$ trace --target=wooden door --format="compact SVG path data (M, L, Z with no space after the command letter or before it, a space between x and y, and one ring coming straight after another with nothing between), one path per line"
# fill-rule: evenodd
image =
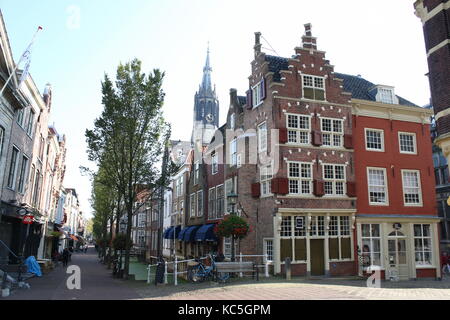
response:
M322 239L311 239L310 242L310 247L311 255L310 253L311 265L311 275L316 276L320 276L325 275L325 263L324 244L324 240Z

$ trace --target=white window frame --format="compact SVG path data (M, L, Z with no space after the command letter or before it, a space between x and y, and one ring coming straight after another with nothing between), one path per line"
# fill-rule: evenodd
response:
M20 166L19 176L18 187L18 192L22 194L26 193L25 192L25 186L28 179L28 175L29 159L24 153L22 156L22 162ZM26 166L24 168L24 164L25 162Z
M313 99L305 98L304 89L306 88L310 88L316 90L323 90L324 94L324 100L318 100L316 101L323 101L327 101L325 81L325 77L317 76L306 74L302 74L302 95L303 99L314 100L315 102L316 100ZM322 80L323 87L318 86L316 86L316 82L315 79L318 78ZM305 78L308 77L312 78L312 83L311 85L307 84L306 85Z
M378 167L367 167L366 170L367 177L368 197L369 205L374 206L389 206L389 192L388 187L387 172L386 168ZM385 185L384 184L385 192L385 202L372 202L371 199L370 195L371 191L370 190L371 186L370 183L369 174L370 170L379 170L383 172ZM381 187L379 186L373 186L376 187Z
M234 138L230 143L230 165L233 166L237 166L237 138Z
M274 239L272 238L265 238L263 239L263 243L264 249L263 247L263 252L267 257L267 262L271 263L272 262L273 262L274 244ZM271 254L269 254L269 242L270 244L270 248Z
M256 84L257 85L251 87L252 101L252 107L255 108L259 107L263 102L262 95L263 91L262 88L263 80L262 80Z
M213 187L208 190L208 219L212 220L217 219L216 208L216 192L215 187ZM212 194L214 198L212 199L211 200L212 196L211 196Z
M401 169L402 182L402 186L403 202L405 207L422 207L423 205L423 200L421 184L421 179L420 170ZM406 193L405 192L405 179L404 174L406 174L407 173L413 173L417 174L417 178L418 186L413 188L418 188L418 194L419 202L417 203L407 203L405 197ZM409 187L407 188L411 188L413 187Z
M304 196L309 196L313 194L313 163L305 162L291 161L287 161L288 177L289 183L288 181L289 195ZM291 164L298 164L299 166L299 177L291 176L290 167ZM302 165L309 165L310 169L310 176L308 177L302 177ZM290 189L291 181L294 181L292 180L298 181L298 193L291 193L291 187ZM309 182L309 193L303 193L303 181L305 181Z
M379 267L383 269L384 268L383 249L383 231L382 224L378 223L362 223L361 226L361 245L360 250L361 250L360 254L363 255L364 253L363 249L364 245L364 240L369 240L371 244L372 247L369 252L370 254L370 258L371 266L375 266L373 264L374 258L373 258L375 253L379 254L380 258L380 265ZM373 236L372 231L372 225L378 225L379 235L380 236ZM380 252L374 251L373 250L373 243L374 239L379 241L379 246ZM365 225L369 225L369 228L370 232L369 236L364 236L363 233L363 226ZM368 267L363 266L365 267L362 268L366 271Z
M14 190L16 186L17 172L18 164L20 153L21 153L19 148L14 145L13 144L10 162L8 168L9 168L7 178L7 188ZM16 158L14 162L14 168L12 168L13 158L14 154L14 150L16 150ZM12 183L10 186L9 181L10 183L11 170L13 170Z
M380 129L369 128L365 128L365 150L368 151L381 152L385 152L385 147L384 130ZM381 133L381 149L373 148L369 148L368 145L368 131L377 132L377 133Z
M297 114L286 114L286 127L288 131L288 144L292 144L297 145L295 144L304 145L310 145L311 143L311 116L309 115ZM296 117L297 121L298 127L291 127L289 124L289 117ZM302 118L307 118L308 120L308 127L307 129L303 128L300 127L301 119ZM306 142L301 142L300 135L301 137L301 133L306 133L306 134L308 141ZM295 140L297 141L293 142L289 141L289 139L290 133L296 134L295 135Z
M345 197L346 195L346 184L347 180L346 167L344 164L322 163L322 175L324 183L327 182L331 182L332 184L332 191L334 191L330 194L325 193L325 196L338 197ZM333 177L332 179L328 178L326 178L325 173L325 166L332 166L333 168ZM344 175L343 179L336 179L336 167L339 167L343 167L343 175ZM343 184L343 193L341 194L337 194L337 183L340 182Z
M417 153L417 143L416 134L411 132L398 132L399 150L400 153L405 154L411 154L416 155ZM412 136L413 138L413 147L414 151L402 151L401 136L403 135L408 136Z
M330 221L328 233L328 239L338 239L338 248L339 258L337 259L331 259L330 257L330 261L352 261L352 252L350 252L350 258L342 258L343 254L342 253L342 244L341 239L350 239L351 244L350 247L350 251L352 251L353 244L352 240L351 217L349 216L330 216ZM337 222L336 226L337 230L337 234L331 234L331 229L330 225L333 218L336 218ZM345 234L343 231L342 233L344 226L348 228L347 233L349 234ZM343 225L342 220L347 218L348 224L344 224Z
M192 218L196 216L196 193L194 193L190 195L190 204L189 217Z
M434 253L433 246L434 248L433 235L433 225L431 224L414 224L413 226L414 248L414 262L416 266L416 268L427 268L434 267L435 263L434 262ZM424 253L427 253L425 252L430 253L431 258L430 259L432 263L431 264L427 264L423 263L425 261L424 257ZM418 264L416 258L416 253L421 253L422 255L422 264ZM424 236L424 234L423 229L425 225L429 227L430 236ZM424 240L428 240L430 244L430 246L429 250L425 250L423 246ZM417 236L415 233L415 228L416 226L420 226L421 230L421 234ZM419 250L416 246L416 240L420 240L422 244L422 246Z
M197 185L199 182L199 178L200 166L199 162L196 162L194 165L194 185Z
M396 104L396 97L393 88L383 87L378 87L378 102L384 103L387 104Z
M225 206L225 201L226 197L225 192L225 185L223 184L219 185L218 184L215 188L215 192L216 210L216 215L217 219L221 219L225 214L226 213ZM220 201L219 202L218 195L219 188L222 188L223 196L222 200ZM222 202L222 212L223 213L219 213L218 207L219 208L218 204L221 202ZM218 215L220 214L220 216Z
M266 152L267 150L268 139L267 130L267 123L268 122L264 121L257 126L258 136L258 151L261 152ZM266 127L265 128L265 129L262 128Z
M325 117L320 117L321 130L323 138L323 142L322 146L328 148L341 148L343 147L344 129L344 119ZM331 122L331 131L325 130L324 131L324 126L323 124L324 120L330 120ZM340 123L340 132L334 131L335 127L335 125L334 121L339 121ZM325 144L325 135L330 135L330 144ZM340 142L339 146L335 145L335 137L339 137L340 141Z
M31 137L33 135L34 123L33 125L35 114L35 113L31 108L28 116L26 130L27 134Z
M212 175L214 175L218 173L218 157L217 153L215 153L211 155L211 163L212 171Z
M201 190L197 192L197 200L196 198L197 204L197 209L196 207L197 213L197 217L199 217L203 216L203 211L204 207L203 202L204 204L203 194L203 190ZM201 201L198 200L201 199Z
M273 170L272 163L270 164L265 166L261 166L260 169L260 179L261 197L270 196L272 196L271 189L271 182L273 178ZM263 191L265 190L266 192Z

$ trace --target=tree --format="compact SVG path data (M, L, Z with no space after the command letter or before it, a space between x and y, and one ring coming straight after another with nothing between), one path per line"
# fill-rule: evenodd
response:
M106 74L102 83L103 103L104 109L101 116L95 122L93 130L86 130L86 135L88 146L88 153L90 160L101 163L118 192L120 199L119 203L123 202L124 209L127 219L125 267L124 276L128 278L131 235L133 209L139 185L145 185L151 188L156 187L159 174L156 164L160 161L163 143L164 133L169 129L162 116L162 107L164 99L164 94L162 90L163 73L156 69L147 76L141 72L141 62L136 59L124 65L120 64L117 69L115 86Z

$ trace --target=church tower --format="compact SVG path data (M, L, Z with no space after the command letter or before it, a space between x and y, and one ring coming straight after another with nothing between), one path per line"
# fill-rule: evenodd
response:
M199 145L199 144L203 146L209 143L218 127L219 121L219 102L217 98L215 87L212 87L211 75L212 69L210 65L210 54L208 46L206 61L203 71L203 75L202 82L199 88L198 92L196 92L194 102L194 109L193 128L191 140L192 145Z
M414 5L416 10L416 15L422 20L429 70L429 77L431 93L431 103L434 109L436 123L438 136L435 142L442 150L449 163L450 163L450 0L417 0Z

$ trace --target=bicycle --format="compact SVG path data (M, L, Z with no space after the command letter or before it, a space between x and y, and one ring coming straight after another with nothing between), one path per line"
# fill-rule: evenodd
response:
M215 266L215 256L210 255L211 262L211 266L205 266L200 259L196 259L197 265L191 267L188 273L188 277L189 281L196 283L198 282L202 282L208 279L225 282L230 278L229 273L217 273Z
M449 279L450 277L450 265L449 263L445 263L442 267L442 276L443 280L445 278Z

